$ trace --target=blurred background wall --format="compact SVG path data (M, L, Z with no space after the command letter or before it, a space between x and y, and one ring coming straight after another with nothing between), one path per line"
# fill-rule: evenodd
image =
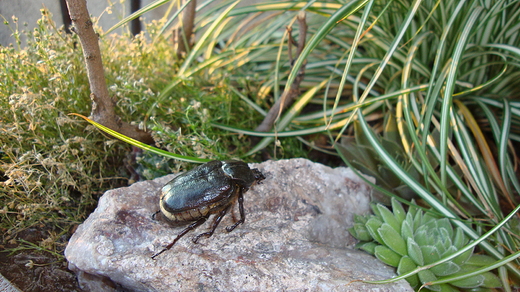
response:
M41 18L41 9L45 8L49 10L58 27L65 24L70 25L70 21L68 15L65 0L0 0L0 16L3 17L0 27L0 45L5 46L15 42L11 32L18 26L18 30L32 30L36 25L37 20ZM107 30L122 19L142 7L154 1L154 0L87 0L87 4L89 12L92 16L99 18L98 24L105 30ZM166 4L161 7L144 15L144 18L148 20L161 18L169 5L170 4ZM139 29L139 19L132 26L133 33L138 33ZM17 18L17 22L13 21L13 16Z

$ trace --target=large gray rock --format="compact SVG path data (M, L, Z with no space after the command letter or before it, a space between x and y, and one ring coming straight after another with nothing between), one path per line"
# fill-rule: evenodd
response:
M226 216L211 238L201 238L198 244L193 244L190 238L207 230L210 223L205 224L179 240L173 247L153 260L151 256L170 243L185 227L172 227L164 222L152 219L151 215L158 210L159 189L175 175L134 184L129 187L107 191L100 200L98 207L78 229L71 239L65 253L70 268L76 272L82 286L88 291L115 291L121 288L127 291L276 291L414 291L403 281L386 285L367 284L356 280L381 280L395 276L394 271L369 255L351 248L356 241L347 233L354 214L368 213L371 188L347 168L331 168L303 159L292 159L280 161L269 161L251 166L259 169L266 177L262 184L253 186L245 195L246 222L228 234L223 227L232 225L233 215ZM235 217L239 216L235 209Z

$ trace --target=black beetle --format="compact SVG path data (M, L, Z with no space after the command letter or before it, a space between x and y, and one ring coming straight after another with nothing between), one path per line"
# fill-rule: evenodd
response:
M195 244L201 236L211 237L222 219L237 199L239 204L240 220L225 229L230 232L245 220L245 216L243 204L243 195L252 185L265 179L264 175L257 169L250 169L248 165L242 161L232 160L222 161L214 160L197 167L176 177L163 187L160 202L160 212L169 222L176 225L194 221L187 227L164 249L152 256L153 259L170 248L184 235L204 223L211 214L217 213L209 232L202 233L192 239Z

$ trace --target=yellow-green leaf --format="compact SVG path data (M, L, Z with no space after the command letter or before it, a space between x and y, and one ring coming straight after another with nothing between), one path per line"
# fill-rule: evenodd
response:
M424 258L422 254L422 252L419 246L414 240L414 239L410 237L410 238L407 239L407 248L408 254L413 261L419 266L423 266L424 264Z
M460 266L456 264L451 261L448 261L435 266L429 269L435 274L435 275L441 277L441 276L445 276L453 274L459 271L460 270Z
M417 266L411 258L407 256L403 256L401 259L397 268L397 275L401 275L414 270L418 267ZM412 275L406 278L406 279L412 287L416 287L419 283L419 279L417 274Z
M381 220L376 217L371 217L368 221L367 220L366 227L372 238L381 244L384 244L384 242L377 231L378 229L383 223Z
M399 235L401 232L401 221L397 220L393 213L384 206L378 203L377 207L381 216L383 220L383 222L389 224Z
M423 270L418 273L418 274L420 282L423 284L437 280L437 277L431 271L427 270ZM429 289L430 290L437 291L441 291L441 287L438 285L430 285L425 287Z
M375 253L374 253L377 258L387 264L394 267L397 267L400 261L401 257L400 255L393 251L389 248L385 246L380 246L375 247Z
M406 212L401 204L394 198L392 198L391 202L393 213L395 217L400 223L404 221L406 217Z
M462 288L475 288L480 286L484 284L484 276L481 274L473 276L467 278L455 281L450 282L451 285Z
M407 255L406 243L399 233L392 227L387 223L383 223L378 230L378 232L385 245L402 256Z
M441 258L437 248L434 246L429 245L425 246L421 246L422 256L423 254L425 264L429 264L437 261Z

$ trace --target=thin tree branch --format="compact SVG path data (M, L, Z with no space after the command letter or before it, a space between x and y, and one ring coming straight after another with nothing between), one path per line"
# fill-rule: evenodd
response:
M66 0L73 26L73 31L78 34L84 55L91 94L92 105L91 118L95 121L120 133L145 143L152 144L154 141L150 134L141 130L134 126L122 121L115 113L115 109L116 101L110 97L106 83L100 50L98 42L98 35L94 32L93 25L89 15L85 0Z

